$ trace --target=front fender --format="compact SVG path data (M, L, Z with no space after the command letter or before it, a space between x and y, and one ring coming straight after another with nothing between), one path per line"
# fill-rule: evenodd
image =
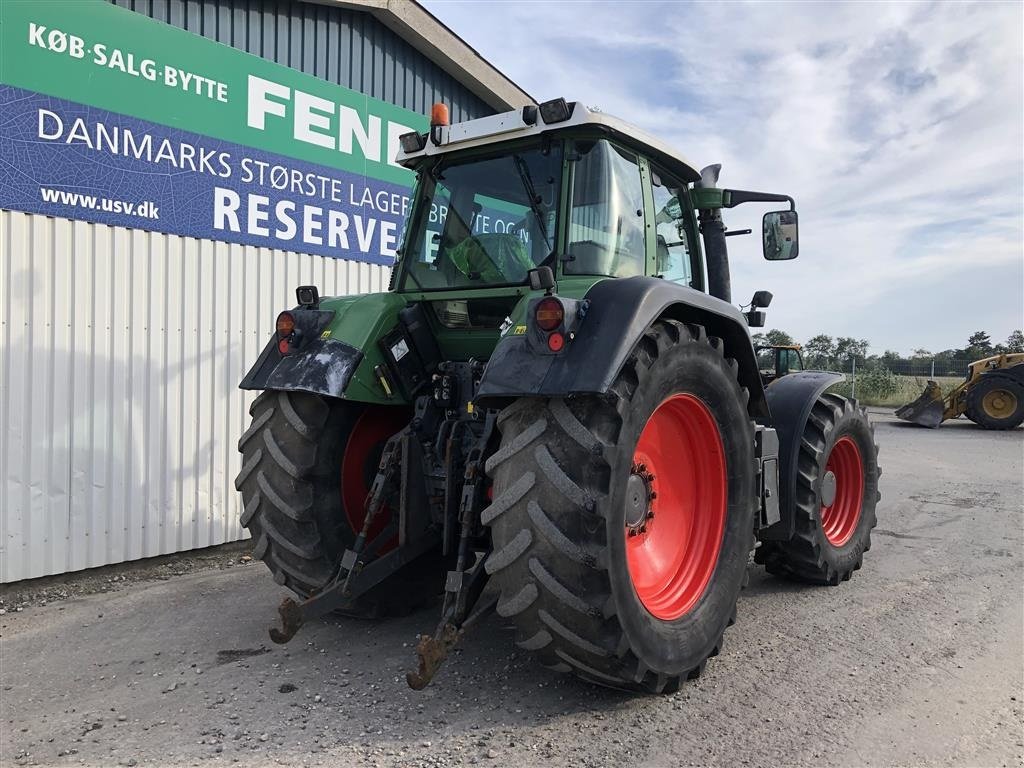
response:
M734 306L696 290L657 278L635 277L603 280L594 284L586 293L589 307L576 336L560 355L537 355L530 351L525 336L509 335L499 342L485 369L476 398L477 403L497 405L512 398L527 396L560 397L576 393L602 394L607 392L619 374L633 349L648 327L659 318L667 317L704 326L708 334L722 338L730 356L738 361L740 382L750 393L750 414L767 419L768 409L750 338L743 315Z
M761 540L789 541L794 535L793 501L796 493L798 460L801 440L812 409L816 401L827 388L846 379L842 374L819 371L803 371L782 376L768 385L765 393L771 416L771 425L776 430L779 440L779 470L780 520L772 525L761 530L758 535Z

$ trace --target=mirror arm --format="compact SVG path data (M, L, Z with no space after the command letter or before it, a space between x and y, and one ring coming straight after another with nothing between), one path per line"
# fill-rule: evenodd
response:
M795 211L795 202L793 198L787 195L740 190L727 189L723 191L723 207L727 208L731 208L744 203L751 202L788 202L791 210Z

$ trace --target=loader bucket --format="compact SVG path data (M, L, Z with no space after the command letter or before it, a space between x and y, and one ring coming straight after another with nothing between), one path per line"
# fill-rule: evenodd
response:
M945 409L945 404L941 389L937 383L929 380L924 391L916 400L901 407L895 413L897 418L927 427L935 428L942 422Z

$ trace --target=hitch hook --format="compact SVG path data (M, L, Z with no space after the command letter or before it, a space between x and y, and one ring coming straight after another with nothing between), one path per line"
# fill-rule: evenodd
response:
M448 622L444 622L438 629L433 636L424 635L420 638L416 651L418 659L418 669L414 672L407 672L406 679L409 687L414 690L421 690L428 685L446 658L451 649L456 645L462 633L455 626Z
M495 607L499 596L496 591L482 595L472 613L458 625L454 624L450 613L443 618L433 636L423 635L418 642L416 650L418 661L417 671L407 673L406 678L409 687L414 690L421 690L429 684L451 651L466 632L475 625Z
M303 613L298 603L290 597L285 597L279 606L278 611L281 621L281 629L272 626L269 631L271 640L277 644L286 644L291 640L303 624Z

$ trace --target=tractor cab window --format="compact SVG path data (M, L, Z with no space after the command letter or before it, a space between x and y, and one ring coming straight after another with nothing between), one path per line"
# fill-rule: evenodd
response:
M785 357L785 364L786 372L789 373L797 372L803 370L802 361L799 352L796 350L789 349L784 351Z
M656 231L656 275L688 287L700 288L700 280L694 280L694 254L689 242L688 224L684 204L685 185L658 169L652 168L652 182Z
M419 181L414 217L409 226L403 248L403 273L400 290L435 290L524 284L529 271L550 258L554 250L555 218L558 205L561 173L561 147L556 143L546 148L534 147L509 150L498 156L470 158L424 170Z
M643 190L638 162L635 156L603 140L576 142L570 215L564 272L570 274L627 277L645 274L646 253Z
M776 372L776 349L769 347L757 348L757 366L761 375L774 375Z

